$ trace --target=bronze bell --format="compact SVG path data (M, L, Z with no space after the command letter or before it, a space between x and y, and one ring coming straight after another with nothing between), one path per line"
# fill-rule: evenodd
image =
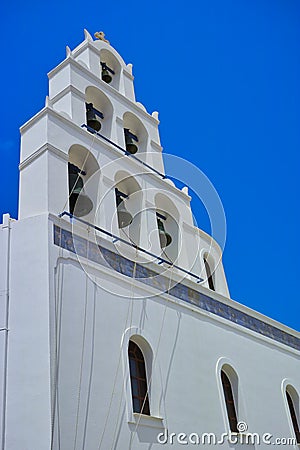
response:
M118 216L118 220L119 228L124 228L130 225L131 224L133 219L132 216L127 210L125 206L124 202L123 200L119 206L118 206L117 210Z
M107 84L111 83L112 79L112 76L105 66L102 69L102 74L101 76L103 81L107 83Z
M93 208L93 203L89 197L84 193L84 183L82 178L79 174L80 170L76 168L77 167L69 163L69 190L70 196L69 201L70 213L75 216L80 217L87 215Z
M118 190L116 190L116 198L117 206L118 222L119 228L124 228L128 226L132 223L133 218L132 216L127 210L125 206L124 200L122 199L120 194Z
M134 154L138 151L138 147L136 144L136 143L138 140L136 136L131 133L129 129L125 128L124 130L125 136L125 141L126 149L130 154Z
M161 248L164 248L170 245L172 241L172 238L170 234L165 231L164 225L161 219L157 218L158 227L159 233L160 244Z
M86 105L87 126L93 129L98 132L101 128L101 123L98 119L94 111L92 102Z

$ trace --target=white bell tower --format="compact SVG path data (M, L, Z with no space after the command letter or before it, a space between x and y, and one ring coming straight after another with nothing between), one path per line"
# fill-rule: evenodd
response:
M129 134L137 145L140 158L157 170L164 172L158 129L158 113L149 115L142 104L136 102L135 98L131 63L126 65L118 53L104 40L93 41L89 33L85 31L85 41L72 52L67 46L67 58L49 73L49 95L44 108L21 128L22 138L20 172L21 176L20 189L20 219L46 212L57 214L63 210L69 194L68 185L68 162L73 160L79 164L85 163L89 166L85 176L85 180L91 176L91 171L99 169L99 164L107 163L125 154L119 149L125 149L125 133ZM94 115L104 139L96 138L83 127L87 122L87 117ZM91 156L86 157L80 146L88 149L92 146ZM102 81L106 72L109 82Z
M168 238L168 245L163 241L163 252L166 258L189 272L194 268L199 279L205 269L204 262L199 260L198 255L202 239L207 240L207 253L216 253L210 256L214 266L212 270L217 290L228 296L227 286L220 260L220 250L204 232L201 237L196 237L187 189L179 190L165 175L158 129L158 112L149 114L141 103L135 101L133 78L131 64L126 65L121 57L99 33L96 42L85 30L85 41L72 51L67 46L67 58L49 73L49 94L44 108L21 128L20 198L19 215L20 219L47 213L58 215L66 211L114 234L126 239L156 255L161 253L161 240ZM120 226L120 212L116 214L117 205L119 211L125 208L134 218L129 228ZM188 247L182 243L190 241Z

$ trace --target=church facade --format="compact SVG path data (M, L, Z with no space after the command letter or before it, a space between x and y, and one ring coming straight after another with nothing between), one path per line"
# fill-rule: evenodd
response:
M49 73L49 95L44 108L21 127L19 214L17 221L5 213L0 230L1 261L0 284L1 297L0 352L0 435L2 450L86 450L174 448L217 445L227 449L254 448L279 445L295 449L300 445L300 369L300 338L299 333L231 299L222 262L222 251L214 239L194 225L188 188L178 189L165 172L158 128L158 113L149 114L141 103L136 102L131 64L127 64L100 32L95 41L85 29L85 40L72 51L67 46L66 59Z

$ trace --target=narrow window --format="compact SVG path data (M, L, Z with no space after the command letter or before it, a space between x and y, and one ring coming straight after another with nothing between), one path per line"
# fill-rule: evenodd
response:
M130 341L128 350L130 371L131 384L132 396L133 407L133 411L137 413L141 413L146 415L150 415L150 411L149 404L147 383L145 363L143 355L139 347L134 342Z
M208 282L209 287L211 290L215 290L214 282L212 273L211 272L210 266L206 258L207 257L202 258L204 259L205 268Z
M223 388L226 406L229 423L231 432L238 432L237 425L237 418L232 389L231 383L228 377L222 369L221 372L221 377Z
M289 408L292 422L296 438L297 443L300 444L300 433L299 426L295 409L293 400L291 396L288 391L286 391L286 395Z

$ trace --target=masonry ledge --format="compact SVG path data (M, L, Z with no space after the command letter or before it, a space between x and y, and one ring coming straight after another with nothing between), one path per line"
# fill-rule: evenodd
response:
M262 325L265 330L265 332L250 328L242 321L234 321L220 314L219 317L236 326L242 326L242 329L248 330L255 333L257 337L262 336L272 340L277 343L290 347L295 351L299 351L299 349L286 342L279 340L275 331L283 333L288 337L289 336L297 341L300 339L298 332L276 321L229 298L224 297L223 295L209 289L186 278L184 278L184 283L182 283L182 276L181 279L181 284L183 289L191 289L196 292L196 291L205 298L217 302L221 309L228 307L237 313L244 315L244 319L257 320ZM217 316L218 314L212 310L206 309L192 302L182 299L178 296L178 300L185 301L189 306L199 308L206 312ZM58 223L58 227L64 225L64 229L70 229L70 224L66 221L53 216L51 219L54 223ZM98 245L109 250L111 244L108 240L100 239ZM159 267L156 263L151 264L151 269L159 275ZM143 288L150 287L152 286L143 283L142 282ZM267 334L275 333L273 337ZM170 293L167 295L175 295ZM176 283L176 276L174 280ZM127 258L123 256L122 258Z

